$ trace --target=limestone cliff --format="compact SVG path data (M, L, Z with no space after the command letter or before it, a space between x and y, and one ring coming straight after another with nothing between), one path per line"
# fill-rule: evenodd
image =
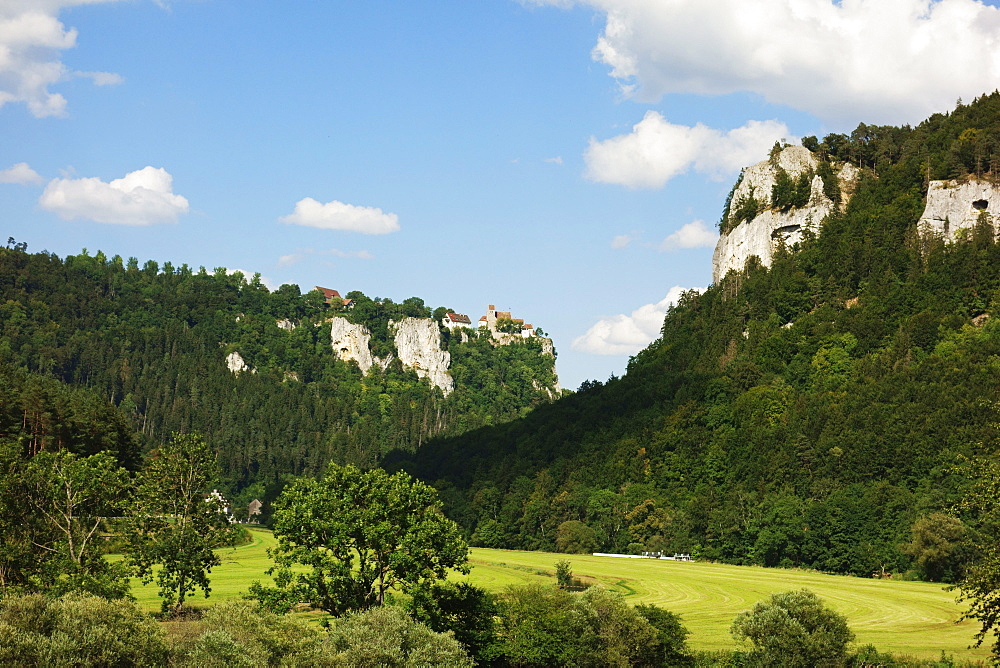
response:
M438 322L429 318L407 317L397 322L390 320L388 324L388 332L395 348L395 355L389 354L384 359L371 354L371 331L363 325L351 323L347 318L334 316L330 320L332 349L343 361L354 361L365 375L376 365L385 371L394 359L398 358L404 367L413 370L419 378L425 378L447 396L455 390L455 382L450 372L451 354L442 348L442 337ZM497 338L491 338L492 347L503 346L523 342L525 337L515 334L498 333ZM533 337L541 343L541 354L551 358L556 357L552 340L544 337ZM552 398L559 396L561 391L557 379L552 386L543 389ZM482 331L472 336L489 336L489 332ZM467 341L469 334L463 331L461 339Z
M974 228L981 215L987 215L990 222L996 227L997 215L1000 211L1000 187L986 181L971 179L964 181L933 181L929 183L925 209L918 224L921 231L934 233L948 240L954 240L959 230Z
M343 361L355 361L362 372L366 374L375 363L377 359L372 356L369 346L371 335L367 327L349 322L346 318L334 317L331 321L331 345L333 350Z
M437 322L431 319L408 317L397 323L389 322L390 331L394 333L394 341L398 356L403 365L414 370L420 378L426 378L435 386L441 389L446 397L454 388L454 382L448 371L450 364L450 353L441 350L441 337Z
M741 270L750 257L756 255L764 266L770 266L775 249L781 244L790 247L802 240L808 230L816 234L825 219L837 205L824 193L823 180L816 172L820 164L816 156L806 148L799 146L787 146L772 158L746 168L731 198L733 209L753 198L761 203L762 209L753 219L742 222L720 235L713 257L713 282L717 283L731 270ZM781 210L771 209L771 195L781 169L794 180L804 173L813 173L808 201L804 206ZM836 166L836 174L842 195L841 205L846 205L859 171L849 163Z

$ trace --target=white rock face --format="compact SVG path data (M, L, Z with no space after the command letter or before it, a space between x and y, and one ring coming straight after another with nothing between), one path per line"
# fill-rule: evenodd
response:
M441 389L446 397L454 388L454 381L448 372L450 365L450 353L441 350L441 338L437 323L433 319L408 317L397 323L389 322L390 331L394 332L394 340L398 356L403 365L414 370L420 378L428 378L431 384Z
M376 361L372 356L369 345L371 336L370 331L362 325L351 323L346 318L334 317L331 320L331 345L334 353L338 355L343 361L353 361L357 363L362 373L366 374Z
M292 331L298 326L298 322L286 319L276 321L277 326L281 329L288 331Z
M717 283L731 270L742 270L749 258L756 255L764 266L770 266L775 249L781 244L789 247L802 241L807 230L817 233L827 215L834 211L835 205L824 193L822 178L813 176L809 201L804 207L781 211L766 209L752 220L742 222L728 233L721 235L713 255L713 282ZM742 201L752 196L762 203L769 204L778 169L767 160L744 169L742 180L734 192L731 202L733 209ZM818 159L807 149L800 146L790 146L783 149L777 157L777 163L794 181L801 173L818 168ZM842 205L846 204L858 175L858 170L849 164L844 164L838 174L842 195Z
M239 353L234 351L227 356L226 360L227 368L236 376L245 371L256 372L253 368L248 365Z
M983 212L987 214L995 229L1000 211L1000 188L990 183L973 179L965 182L951 181L930 181L925 208L917 227L923 232L931 232L939 235L948 240L954 240L956 233L960 230L973 228Z

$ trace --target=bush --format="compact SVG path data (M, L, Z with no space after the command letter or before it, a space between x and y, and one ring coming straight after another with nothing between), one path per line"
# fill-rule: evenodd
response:
M621 595L594 587L581 594L574 594L558 588L537 586L509 587L502 597L498 629L497 658L519 666L596 666L679 665L657 663L660 629L651 623L639 611L628 605ZM681 626L682 639L686 632Z
M234 600L208 608L200 622L203 632L185 654L187 662L194 666L265 666L283 663L317 663L324 653L324 633L304 621L276 614L251 601Z
M141 612L133 602L122 600L111 601L90 595L73 594L57 599L49 599L37 594L5 598L0 603L0 665L37 666L69 665L121 667L130 666L163 666L167 660L167 648L163 633L151 617Z
M338 621L331 631L334 666L368 666L417 668L435 666L447 666L457 668L470 667L474 665L452 633L436 633L426 626L410 618L400 609L390 606L383 606L350 615Z
M835 667L844 665L847 658L847 646L855 637L848 627L844 616L825 606L815 594L804 589L771 595L770 600L758 602L751 610L740 613L732 624L731 633L738 640L748 640L755 646L750 659L763 665L779 665L791 668Z

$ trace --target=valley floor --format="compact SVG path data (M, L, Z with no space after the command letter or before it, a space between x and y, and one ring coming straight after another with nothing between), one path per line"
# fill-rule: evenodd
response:
M808 588L846 617L859 645L874 644L880 651L931 659L940 657L942 651L962 660L987 659L987 649L967 649L977 628L971 621L957 622L962 610L955 600L955 593L947 591L939 584L856 578L805 571L658 560L630 559L472 548L470 560L473 569L467 579L473 584L491 590L532 582L555 583L555 562L568 559L575 577L624 594L632 604L654 604L680 614L690 632L689 645L694 650L732 649L735 642L729 634L729 627L735 615L775 592ZM265 529L253 529L253 543L220 551L223 563L211 573L212 594L210 598L194 597L189 602L199 607L241 596L254 579L270 584L266 571L271 564L265 550L276 543L272 535ZM155 586L136 583L133 591L142 607L151 611L160 608Z

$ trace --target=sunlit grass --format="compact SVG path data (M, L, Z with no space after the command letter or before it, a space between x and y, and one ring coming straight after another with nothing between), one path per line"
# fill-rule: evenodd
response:
M276 544L276 539L268 529L250 529L253 540L249 543L231 548L224 548L217 550L222 562L220 566L214 568L210 574L211 596L206 599L199 589L189 597L185 604L194 607L206 607L214 603L241 597L246 593L251 583L256 579L267 585L274 584L266 572L273 564L265 551ZM145 610L156 611L160 610L160 599L155 581L144 585L137 578L133 580L132 592L140 606Z
M969 621L956 623L962 611L953 594L937 584L868 579L827 575L815 572L713 564L615 558L474 548L471 552L471 574L453 576L494 592L510 585L529 583L554 583L555 562L565 559L570 561L574 576L624 594L632 604L651 603L680 614L691 633L689 645L702 651L735 647L728 628L736 614L772 593L806 587L846 616L859 645L874 644L879 650L937 659L942 650L958 659L987 658L986 649L967 650L977 627ZM218 551L223 563L211 573L212 592L209 600L196 593L188 602L200 608L245 594L254 579L270 584L266 571L272 564L265 551L276 542L271 532L252 528L253 543ZM160 605L155 584L142 586L135 581L133 591L143 609L158 610Z
M817 594L829 605L845 615L859 645L874 644L879 650L936 659L942 651L963 659L987 658L986 649L967 650L978 625L968 621L956 623L962 612L953 592L945 591L940 584L867 579L805 571L697 563L494 550L475 548L472 552L474 568L469 581L490 589L507 584L554 580L527 571L546 570L553 574L555 561L569 559L574 575L594 580L606 588L619 591L633 603L654 604L680 614L691 635L688 642L694 649L710 650L734 647L728 628L736 614L775 592L806 588ZM512 567L527 567L525 572Z

